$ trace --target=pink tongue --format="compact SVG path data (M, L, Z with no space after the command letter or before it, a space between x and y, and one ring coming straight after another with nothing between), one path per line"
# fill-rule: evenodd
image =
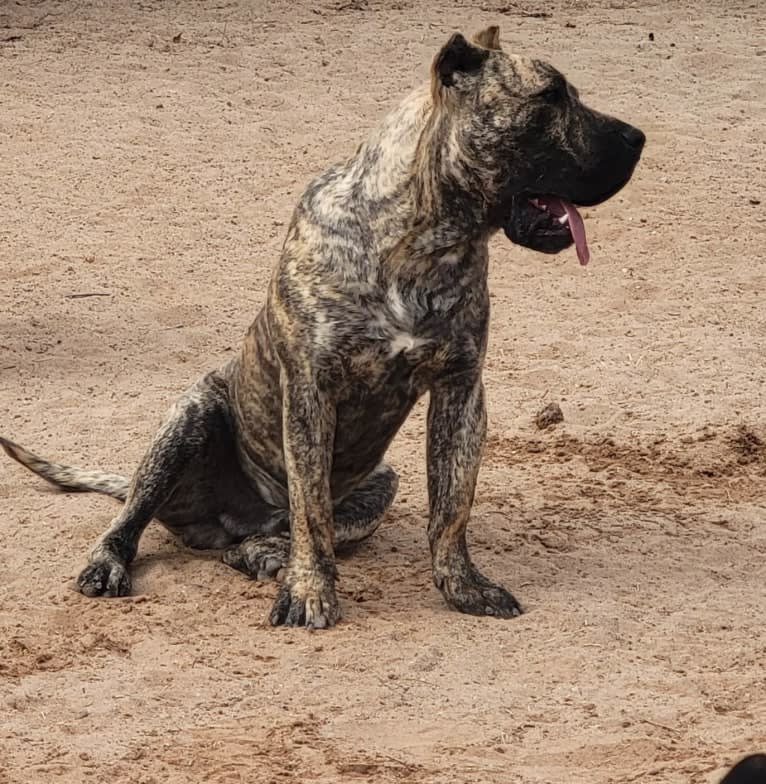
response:
M583 219L574 204L562 199L560 201L567 214L569 227L576 246L577 253L580 264L584 266L588 264L590 256Z
M578 256L581 265L587 265L590 258L585 229L583 220L574 204L558 197L552 197L542 200L550 211L556 218L561 217L566 214L570 232L575 243Z

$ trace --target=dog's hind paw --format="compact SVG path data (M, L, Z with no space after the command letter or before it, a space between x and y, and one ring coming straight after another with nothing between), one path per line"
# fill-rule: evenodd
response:
M111 559L100 559L91 562L82 571L77 580L77 587L80 592L89 597L119 597L129 595L131 588L131 582L127 568L117 560Z
M253 536L224 551L222 559L225 564L242 572L252 579L263 580L274 578L281 569L287 564L290 548L289 539L282 537L265 537Z

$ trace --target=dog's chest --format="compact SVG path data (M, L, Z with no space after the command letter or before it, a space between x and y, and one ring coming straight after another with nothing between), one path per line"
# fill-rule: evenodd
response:
M346 364L347 378L354 385L360 384L372 388L384 386L391 392L397 387L421 392L442 368L444 363L454 352L456 342L467 330L478 329L472 322L472 315L459 291L443 290L438 292L401 288L391 284L382 295L357 315L354 339L350 341Z
M379 351L383 358L394 359L402 355L413 363L427 360L452 340L455 319L463 320L460 292L449 290L436 293L415 289L403 289L391 284L379 305L372 310L368 333L378 344Z

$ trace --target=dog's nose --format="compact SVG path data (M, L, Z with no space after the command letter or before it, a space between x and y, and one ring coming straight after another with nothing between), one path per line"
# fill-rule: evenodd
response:
M645 134L639 129L630 125L626 125L621 131L621 135L625 142L632 148L636 150L642 149L646 140Z

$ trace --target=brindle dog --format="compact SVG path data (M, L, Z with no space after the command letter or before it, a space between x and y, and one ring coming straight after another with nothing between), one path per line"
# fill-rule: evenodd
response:
M431 83L413 93L383 121L349 161L333 166L309 185L297 207L263 308L254 320L238 358L198 381L175 405L130 482L126 478L47 463L5 439L5 452L61 489L99 491L126 502L96 546L76 585L87 596L121 596L130 592L129 568L142 533L154 516L194 548L224 548L224 562L259 580L286 567L270 617L272 624L330 627L341 617L335 589L335 550L372 535L396 494L398 476L382 458L419 396L429 391L427 467L430 514L428 529L434 581L450 606L466 613L510 617L522 612L514 596L477 570L469 555L465 537L487 424L482 374L489 320L488 239L502 227L512 242L553 254L576 243L582 262L588 261L582 221L574 205L595 205L611 197L629 181L646 139L640 130L586 107L564 77L547 63L506 54L500 47L496 26L467 39L454 34L434 59Z

